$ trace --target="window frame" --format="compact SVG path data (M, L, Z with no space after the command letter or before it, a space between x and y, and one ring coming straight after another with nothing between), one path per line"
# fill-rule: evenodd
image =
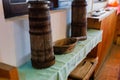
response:
M28 7L27 9L28 4L24 2L25 3L10 3L10 1L8 0L2 0L3 4L4 13L4 17L7 18L18 16L23 15L28 13Z

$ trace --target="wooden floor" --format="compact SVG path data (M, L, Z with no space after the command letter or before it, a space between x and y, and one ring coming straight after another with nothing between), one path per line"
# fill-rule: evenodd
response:
M111 51L108 56L102 68L99 73L96 77L95 80L120 80L120 46L114 45L113 44Z

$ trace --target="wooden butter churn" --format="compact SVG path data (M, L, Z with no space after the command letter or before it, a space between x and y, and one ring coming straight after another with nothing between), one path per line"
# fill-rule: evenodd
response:
M86 4L87 6L86 0L73 0L72 5L72 16L71 31L71 37L75 37L79 40L83 40L87 39L87 33L86 35L87 31L87 25L86 10Z
M32 65L33 67L38 69L43 68L49 67L50 66L54 64L55 62L55 57L53 52L52 37L51 30L50 19L49 8L48 3L49 5L49 1L41 0L42 1L36 0L37 1L33 0L35 1L30 1L28 2L29 6L28 4L29 13L29 17L30 31L29 30L30 34L31 50L31 59Z

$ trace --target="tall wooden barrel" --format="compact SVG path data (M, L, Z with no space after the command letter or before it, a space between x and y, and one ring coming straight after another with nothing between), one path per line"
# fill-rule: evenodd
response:
M87 29L87 24L86 11L86 7L87 3L86 5L86 0L74 0L72 3L72 17L71 30L71 37L75 37L81 40L82 38L82 40L87 39L87 33L86 35Z
M35 68L39 69L48 67L54 64L55 62L55 57L53 51L52 39L51 30L50 19L49 8L48 3L49 5L49 1L42 0L40 1L30 1L28 2L29 6L28 4L29 13L29 17L30 31L29 30L30 34L31 50L31 58L32 66Z

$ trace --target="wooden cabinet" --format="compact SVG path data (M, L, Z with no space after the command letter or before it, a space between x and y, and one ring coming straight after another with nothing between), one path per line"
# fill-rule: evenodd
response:
M114 35L116 24L116 11L114 10L111 12L106 16L104 16L104 18L99 17L97 18L91 18L93 17L88 18L88 28L91 28L103 30L102 41L98 46L97 56L99 57L98 66L97 67L97 71L98 71L104 62L105 58L107 57L108 53L110 50L111 46L113 42Z

